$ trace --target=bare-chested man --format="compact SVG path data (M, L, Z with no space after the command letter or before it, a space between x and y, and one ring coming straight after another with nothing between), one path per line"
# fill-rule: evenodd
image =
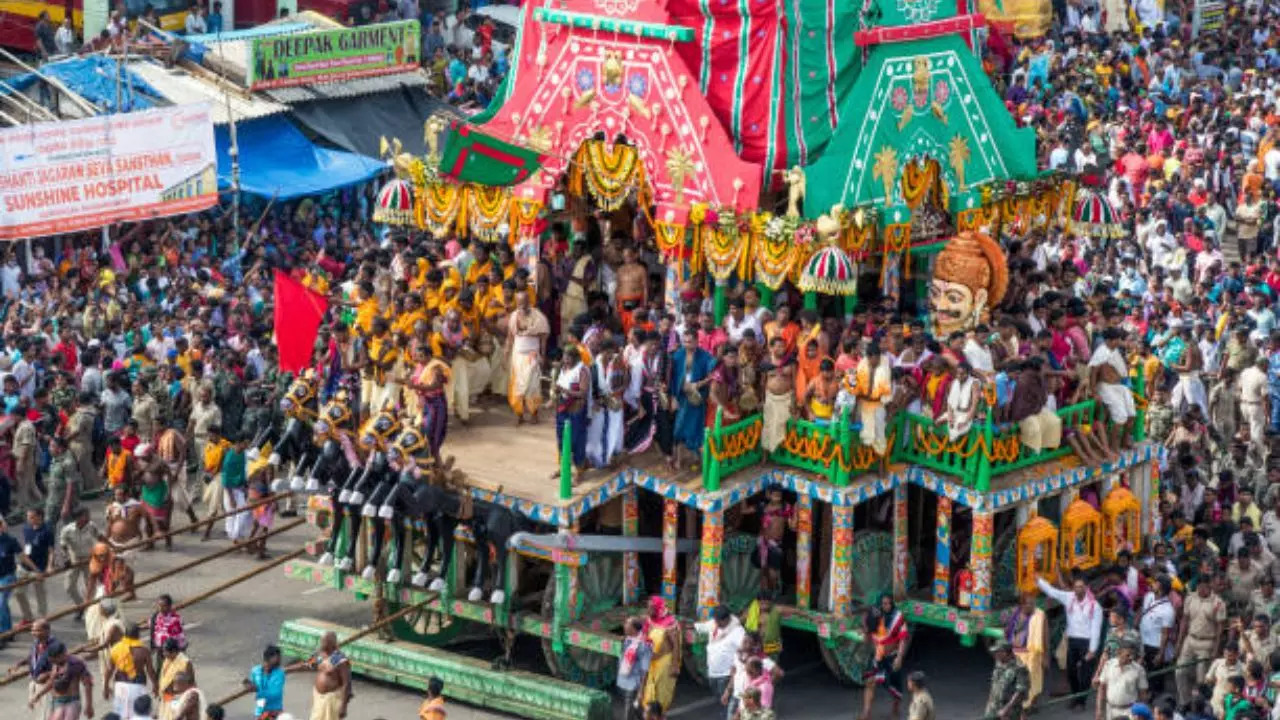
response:
M92 677L86 665L80 658L70 655L62 641L52 640L46 652L51 669L38 679L43 688L29 699L29 708L35 709L45 694L51 694L49 720L79 720L82 709L86 717L92 718L94 714Z
M822 358L818 374L810 380L806 389L801 411L809 420L823 423L832 421L835 402L839 391L840 382L835 370L834 361L829 358Z
M640 260L638 250L634 245L626 245L623 249L623 263L616 269L616 301L618 315L622 322L624 333L629 333L634 321L632 311L645 305L648 294L648 269Z
M319 651L309 664L318 671L314 686L310 720L340 720L346 717L348 703L351 696L351 670L349 661L338 648L338 642L335 632L329 631L322 636Z
M787 350L787 340L780 335L774 335L769 342L769 356L763 367L765 378L765 387L763 409L762 446L766 452L774 452L785 438L787 421L792 417L794 409L795 365Z
M106 519L108 540L116 547L121 547L142 538L146 512L139 500L129 497L125 487L116 487L114 499L106 508Z
M796 513L793 505L785 503L782 489L773 486L766 493L766 499L756 507L750 507L744 510L744 514L759 513L761 530L757 543L757 562L762 571L761 578L761 591L774 597L781 589L781 574L783 558L782 543L786 530L796 528Z
M1179 379L1172 391L1170 401L1175 414L1181 414L1194 404L1200 407L1204 416L1209 417L1208 399L1205 386L1201 377L1203 366L1203 358L1198 344L1192 336L1192 330L1188 327L1184 326L1177 332L1182 344L1181 355L1170 366L1177 374Z

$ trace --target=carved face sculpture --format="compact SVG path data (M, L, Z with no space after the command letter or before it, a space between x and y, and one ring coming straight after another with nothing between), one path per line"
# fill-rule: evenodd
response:
M974 290L962 283L943 280L935 277L931 282L929 294L929 309L934 326L934 338L945 339L953 332L966 330L975 326L986 307L988 294L986 289Z
M936 259L929 295L929 305L935 338L945 340L951 333L968 330L986 320L987 311L1002 299L1008 284L1007 262L1002 248L987 235L966 231L950 239Z

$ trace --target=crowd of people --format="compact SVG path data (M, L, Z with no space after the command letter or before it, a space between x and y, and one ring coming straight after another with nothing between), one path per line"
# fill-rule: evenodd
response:
M851 313L826 300L809 309L790 285L766 301L755 285L730 285L724 322L716 322L709 285L697 274L670 288L642 212L599 213L577 206L549 223L537 261L520 264L508 243L381 231L369 224L370 187L270 209L239 238L223 211L114 229L106 247L97 236L34 243L29 257L12 247L0 269L3 321L0 508L25 511L19 538L0 531L0 632L9 629L9 592L39 643L32 654L33 701L48 695L58 720L92 709L92 671L48 635L43 571L85 559L85 569L67 573L67 596L78 603L129 584L128 562L116 549L164 536L174 512L202 521L270 494L266 475L251 472L250 439L279 422L279 399L290 378L278 371L271 335L271 270L281 269L332 299L313 357L324 398L347 388L363 416L389 402L420 416L437 460L449 432L463 431L476 408L509 405L513 424L540 423L547 414L569 441L576 476L639 454L659 452L674 471L696 469L707 425L763 413L763 449L776 451L792 416L827 424L853 417L862 443L886 454L886 417L903 408L936 419L956 439L985 415L1023 427L1023 440L1043 448L1065 442L1087 463L1111 460L1129 444L1137 416L1124 381L1137 374L1147 390L1146 437L1165 446L1157 534L1095 578L1046 578L1009 618L996 658L986 717L1012 720L1057 693L1103 720L1241 720L1280 717L1280 641L1270 627L1280 618L1280 469L1272 462L1271 439L1280 432L1280 254L1280 116L1278 8L1262 3L1227 4L1223 28L1196 35L1190 2L1054 2L1054 27L1042 40L993 40L984 61L1016 119L1038 132L1042 167L1060 170L1106 195L1124 232L1109 238L1060 228L996 238L1008 260L1009 284L985 322L939 334L923 308L862 297ZM791 511L779 496L760 507L763 583L752 629L722 607L698 631L708 636L708 677L730 720L768 720L780 671L769 606L782 590L783 542ZM192 669L168 663L173 632L148 644L105 600L84 612L89 639L107 643L98 677L169 693L170 717L188 719ZM628 620L617 684L627 713L657 719L670 706L683 639L670 612L658 602L647 617ZM508 67L486 24L473 33L463 11L424 23L424 48L440 93L458 104L485 104ZM889 598L866 618L874 649L863 716L878 686L906 700L908 720L934 720L927 677L910 671L905 623ZM1114 428L1055 428L1053 410L1090 397L1106 410ZM272 523L271 504L227 518L230 537L243 541ZM331 645L319 700L339 713L345 681ZM102 488L115 496L100 524L79 502L81 493ZM1043 598L1060 603L1067 623L1060 644L1050 637ZM279 667L278 653L250 676L260 693ZM379 12L413 14L413 3ZM129 686L112 695L140 700Z

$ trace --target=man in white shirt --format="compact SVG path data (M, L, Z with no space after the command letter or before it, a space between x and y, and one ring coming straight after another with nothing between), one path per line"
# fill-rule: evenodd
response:
M1067 672L1071 693L1080 697L1072 702L1072 708L1085 708L1085 702L1082 693L1090 689L1093 672L1093 667L1097 654L1104 612L1080 575L1074 578L1071 592L1053 586L1042 578L1037 578L1037 585L1046 595L1064 606L1067 622L1066 630L1067 644Z
M756 339L764 338L762 327L758 318L754 315L748 315L745 311L745 304L741 298L735 298L730 302L729 313L725 320L726 328L730 341L736 344L742 342L745 331L749 329L753 331Z
M3 266L0 266L0 290L7 299L15 299L19 296L22 274L22 270L17 260L16 255L11 246L8 256Z
M187 35L200 35L206 32L207 26L204 16L204 10L202 5L195 5L190 9L185 18L185 31Z
M1143 657L1144 665L1149 671L1163 667L1171 657L1174 643L1172 631L1176 618L1176 613L1169 596L1172 586L1169 576L1161 574L1157 578L1154 587L1144 596L1140 614L1139 631L1143 647ZM1153 692L1162 692L1164 688L1164 673L1152 677Z
M712 619L694 624L696 632L708 635L708 641L706 651L708 680L713 696L718 699L722 697L732 677L734 669L734 660L745 638L745 630L736 616L731 613L727 606L719 605L712 612Z

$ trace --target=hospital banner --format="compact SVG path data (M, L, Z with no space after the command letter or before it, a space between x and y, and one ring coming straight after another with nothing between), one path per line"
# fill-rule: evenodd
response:
M134 221L193 212L211 207L218 201L215 145L210 104L171 107L62 122L25 125L0 130L0 240L10 240L88 230L121 221Z
M249 51L250 87L254 90L268 89L347 80L362 77L417 70L420 59L420 26L416 19L356 27L252 38Z

